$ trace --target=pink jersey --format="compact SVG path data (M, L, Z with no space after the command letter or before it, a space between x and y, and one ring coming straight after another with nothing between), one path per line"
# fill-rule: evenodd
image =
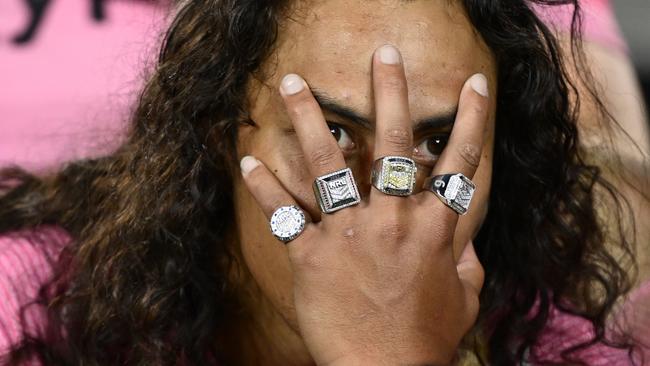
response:
M617 366L632 365L631 356L636 365L647 365L650 361L650 280L647 280L630 294L625 302L609 320L608 337L615 340L629 339L629 342L637 346L630 357L627 351L599 343L571 355L591 366ZM545 330L538 339L536 346L531 351L531 360L533 364L547 364L551 362L559 363L562 359L560 351L590 340L594 336L594 332L587 321L579 317L560 312L557 308L553 308Z
M0 355L4 354L12 345L20 341L22 333L21 315L25 315L25 325L28 332L34 335L41 335L45 322L45 314L42 307L36 306L29 306L24 314L21 314L21 308L35 299L42 284L46 283L53 274L53 266L56 262L61 251L69 241L68 235L63 231L54 227L44 227L39 230L28 232L24 232L0 236L0 299Z

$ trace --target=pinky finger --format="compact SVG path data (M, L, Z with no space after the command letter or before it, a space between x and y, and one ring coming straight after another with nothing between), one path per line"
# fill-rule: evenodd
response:
M255 158L251 156L246 156L240 162L242 173L246 186L261 208L269 221L274 212L279 208L285 206L292 206L300 207L296 201L275 176L268 169L265 165ZM312 222L306 210L301 210L305 213L306 222Z

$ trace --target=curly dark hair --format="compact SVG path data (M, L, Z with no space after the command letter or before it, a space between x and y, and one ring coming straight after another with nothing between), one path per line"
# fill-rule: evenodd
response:
M132 119L127 141L110 156L73 162L55 174L39 177L15 168L3 169L0 187L0 233L20 232L51 225L64 229L72 238L54 264L55 275L30 306L45 306L49 320L43 336L25 332L23 341L15 346L6 361L16 364L35 357L48 365L97 364L200 365L226 362L217 341L234 326L241 300L230 274L238 264L233 251L233 174L236 170L237 127L247 122L246 86L251 77L262 77L260 67L273 50L280 23L286 15L288 2L277 0L208 0L183 2L165 38L155 71L143 90ZM632 256L632 245L621 230L618 236L607 235L595 211L594 192L598 186L618 203L612 214L625 215L624 206L597 168L582 161L576 124L579 96L567 72L556 37L530 10L533 3L549 6L570 3L576 7L573 30L573 49L579 52L578 1L464 0L465 9L475 28L493 52L498 63L498 94L493 181L488 216L475 243L486 273L478 331L489 349L481 357L484 363L507 366L521 362L547 322L551 306L586 319L594 329L594 338L562 352L566 362L572 362L576 350L600 342L631 348L605 338L605 320L617 299L629 289L629 278L612 254L613 250ZM33 245L43 248L48 240L33 240Z

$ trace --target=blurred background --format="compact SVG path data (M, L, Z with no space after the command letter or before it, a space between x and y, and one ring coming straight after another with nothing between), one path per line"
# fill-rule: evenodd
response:
M625 37L629 43L631 56L641 80L645 95L646 105L649 105L650 99L650 0L615 0L612 3L621 28Z
M152 67L162 34L167 27L169 4L163 0L0 0L0 167L14 163L33 171L55 169L68 160L104 154L119 146L133 104Z
M120 144L133 103L152 68L163 32L169 21L170 0L0 0L0 165L17 164L35 171L54 169L67 160L102 154L115 148ZM634 64L648 104L650 98L650 0L582 0L586 16L591 16L590 29L591 38L613 53L630 57ZM622 42L612 12L616 17L629 46Z

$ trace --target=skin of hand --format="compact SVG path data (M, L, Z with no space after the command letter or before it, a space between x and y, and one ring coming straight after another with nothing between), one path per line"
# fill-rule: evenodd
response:
M273 52L250 81L248 93L248 115L255 125L242 125L238 132L237 152L239 159L251 154L267 167L315 222L320 222L321 215L312 190L313 176L307 167L309 158L303 150L278 87L286 74L295 73L304 78L312 90L320 95L321 110L329 126L338 130L335 136L347 166L353 171L362 199L371 194L370 174L375 151L376 117L372 79L373 52L385 43L396 46L401 52L406 76L413 133L413 158L418 165L416 192L438 163L452 129L461 93L466 82L473 74L482 73L487 77L489 86L488 111L485 139L479 165L473 179L477 187L469 212L459 218L453 238L453 255L458 260L465 246L475 235L487 212L491 179L497 92L497 63L490 50L473 28L461 4L457 2L401 1L364 2L348 0L333 0L325 2L297 2L280 23L279 33ZM233 173L234 201L237 227L233 235L233 253L239 265L233 270L232 283L240 291L241 313L218 346L229 351L227 364L312 365L314 361L301 334L294 299L294 274L287 247L274 238L269 229L268 218L246 186L237 168ZM429 221L437 218L428 212Z
M464 249L458 262L454 258L452 246L458 215L427 190L405 198L389 196L373 188L368 197L361 204L321 217L320 222L307 224L304 232L287 246L294 277L294 299L300 332L316 364L388 364L450 364L460 340L475 322L479 308L478 297L483 281L483 271L470 242ZM387 156L412 157L413 137L408 100L408 89L401 56L395 47L386 44L375 52L372 63L372 80L376 117L375 159ZM346 168L343 154L306 82L296 74L284 76L281 92L313 178ZM475 74L463 85L453 130L447 146L433 170L432 175L460 172L472 179L480 160L488 118L488 87L485 75ZM300 205L268 168L253 157L244 157L241 163L243 176L247 186L268 219L279 206Z

